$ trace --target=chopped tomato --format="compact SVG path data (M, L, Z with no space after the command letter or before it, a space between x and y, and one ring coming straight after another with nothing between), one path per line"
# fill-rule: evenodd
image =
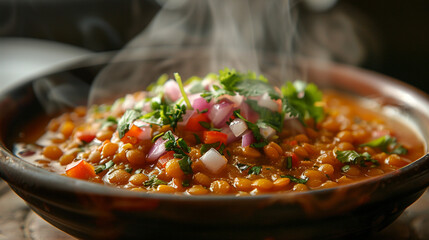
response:
M207 113L199 113L192 115L189 119L186 125L186 130L193 131L202 131L206 129L199 123L201 122L205 122L210 123L210 120Z
M296 146L298 144L297 140L292 140L290 141L286 141L285 143L291 146Z
M163 155L158 159L157 166L159 168L165 168L166 165L168 161L174 158L174 151L169 151Z
M89 131L81 131L76 133L76 137L80 140L87 143L91 142L96 136L97 135L93 132Z
M287 152L285 155L289 157L291 157L292 161L292 167L298 167L300 163L300 161L298 157L295 153L291 152Z
M83 160L80 160L80 161L72 163L68 165L66 171L66 175L69 177L86 180L95 177L96 175L94 167L89 163Z
M205 144L209 144L218 142L222 143L226 145L227 143L227 141L228 135L224 133L216 131L204 131L203 134L203 141Z
M137 141L139 137L143 132L144 131L140 128L134 125L132 125L132 126L125 134L121 139L122 142L127 143L136 144Z

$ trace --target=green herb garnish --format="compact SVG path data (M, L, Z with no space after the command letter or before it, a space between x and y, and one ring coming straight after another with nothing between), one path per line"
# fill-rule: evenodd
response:
M141 112L133 109L129 109L131 110L127 110L118 122L118 127L117 127L119 135L119 138L122 138L128 131L132 122L139 118L141 116Z
M250 166L246 164L238 163L236 164L237 168L241 171L244 171L250 168Z
M407 149L402 146L403 145L398 144L396 138L389 135L386 135L381 137L360 145L362 147L367 146L375 148L378 148L382 151L388 153L402 154L406 154L407 153ZM392 151L388 150L392 149Z
M262 166L253 166L253 167L249 169L248 174L251 175L249 174L258 175L260 174L262 170Z
M153 175L151 176L150 176L149 180L146 181L142 184L147 187L149 186L152 187L155 187L159 185L165 185L168 183L164 181L157 178L157 176Z
M283 99L283 108L284 112L288 113L292 116L298 117L301 122L305 124L304 120L307 118L313 118L317 122L321 121L324 116L324 112L323 107L317 105L317 103L322 101L323 94L317 87L315 84L310 83L306 83L300 80L293 82L288 82L282 87Z
M202 155L212 148L216 148L220 146L220 142L217 142L209 144L204 144L201 146L200 151Z
M336 151L336 154L337 158L341 163L348 164L358 165L362 167L366 167L369 162L372 165L376 166L380 165L378 161L374 159L372 159L370 154L366 152L362 154L360 154L353 150L346 150L344 151Z
M104 164L99 165L96 167L95 168L95 172L96 174L101 173L101 172L110 168L113 166L114 166L114 164L113 160L110 160L110 161Z
M303 178L305 179L299 178L297 178L293 176L289 175L281 175L281 178L288 178L293 182L301 184L306 184L308 180L308 178Z
M192 170L191 166L192 162L187 154L188 152L189 154L190 149L186 143L182 138L178 138L176 141L176 138L171 131L166 131L162 137L164 140L168 140L164 143L166 150L167 151L174 151L174 157L179 159L179 165L182 171L186 174L192 174Z

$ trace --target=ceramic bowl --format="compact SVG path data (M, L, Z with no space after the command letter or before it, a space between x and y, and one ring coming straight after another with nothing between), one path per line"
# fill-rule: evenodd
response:
M179 61L174 64L157 57L142 59L124 59L116 56L101 54L58 69L54 72L33 79L2 92L0 98L0 140L1 148L0 175L10 186L37 214L56 227L78 238L89 239L179 238L214 239L315 239L365 235L383 228L393 221L411 204L420 197L429 184L429 156L427 152L429 141L429 99L427 95L401 82L379 74L352 67L329 63L308 62L302 65L308 80L316 83L322 88L332 88L365 98L375 98L379 102L393 106L416 132L416 136L424 141L426 154L414 162L398 170L360 182L328 189L277 194L268 194L253 196L191 196L133 192L65 177L37 167L13 155L13 140L23 123L28 123L37 116L55 112L68 103L59 98L64 88L58 87L77 83L82 86L91 83L95 78L106 77L124 79L139 76L145 81L156 79L160 72L180 71L183 78L196 74L206 75L207 69L200 67L205 64L192 55L183 56L194 63L190 66ZM73 104L86 104L85 93L73 100ZM34 91L48 85L58 90L51 94L47 88L43 93ZM270 75L277 70L267 63L266 73ZM41 106L44 100L55 104L51 107ZM130 66L138 66L136 71L130 71ZM122 90L119 86L114 92L119 94ZM143 89L148 82L137 87ZM104 68L113 59L114 63Z

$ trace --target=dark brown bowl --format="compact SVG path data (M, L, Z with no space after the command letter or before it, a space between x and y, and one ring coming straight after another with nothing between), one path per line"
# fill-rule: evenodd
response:
M1 148L0 175L21 198L40 216L58 228L78 238L91 239L110 239L184 237L218 239L293 239L338 238L363 235L382 229L393 221L411 204L420 197L429 183L429 153L399 170L368 180L329 189L253 196L185 196L150 193L138 193L65 177L44 170L24 161L13 154L13 139L22 123L31 121L36 115L45 114L45 108L41 106L40 99L58 100L47 92L35 94L34 88L41 82L50 82L54 87L77 82L81 85L92 81L112 57L102 54L81 61L4 91L0 97L0 140ZM312 62L304 65L309 79L323 88L333 88L363 97L377 98L377 101L394 106L416 132L416 137L422 138L427 152L429 144L429 99L427 95L405 84L381 75L352 67L333 64ZM199 69L204 64L197 60L192 68L182 66L182 61L176 66L160 64L160 59L155 57L142 60L133 59L125 61L120 59L102 74L111 76L120 72L118 67L125 70L130 66L139 66L142 78L154 80L160 72L179 71L184 77L207 74L207 68ZM266 68L268 76L274 72L274 68ZM87 99L74 99L84 104Z

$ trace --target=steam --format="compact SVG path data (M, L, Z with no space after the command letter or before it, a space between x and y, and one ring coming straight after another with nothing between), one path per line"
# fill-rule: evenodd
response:
M292 0L274 1L234 0L210 0L206 1L196 0L166 1L163 8L146 30L134 39L116 56L111 64L99 74L91 91L90 104L103 102L108 97L115 97L144 88L162 74L167 72L171 77L173 72L178 72L184 77L195 75L203 76L210 72L215 72L226 67L244 71L254 71L258 73L265 73L275 69L280 79L292 78L296 72L290 70L293 60L296 59L297 41L296 27L297 13L296 8L297 2Z

